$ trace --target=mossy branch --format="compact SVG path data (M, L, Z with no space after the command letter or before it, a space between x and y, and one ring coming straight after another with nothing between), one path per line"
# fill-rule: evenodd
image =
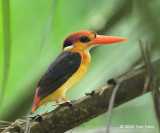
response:
M141 68L133 70L116 78L109 80L107 85L99 89L93 91L92 93L88 94L80 99L76 102L73 103L71 107L67 106L68 105L58 107L50 113L43 115L42 119L44 119L40 122L30 122L29 126L31 126L31 128L30 132L33 133L46 133L44 132L53 133L59 133L64 132L71 129L100 115L104 113L108 110L108 106L112 92L113 91L116 84L120 84L117 92L114 107L116 107L137 97L142 95L143 90L147 74L147 70L145 67L141 67ZM157 61L151 64L152 66L152 75L155 77L156 81L155 81L157 85L160 85L160 60ZM24 132L26 124L25 122L23 123L18 123L18 125L16 121L16 124L12 124L13 128L6 128L5 132L6 131L15 132ZM145 93L151 91L151 86L150 88L151 83L150 82Z

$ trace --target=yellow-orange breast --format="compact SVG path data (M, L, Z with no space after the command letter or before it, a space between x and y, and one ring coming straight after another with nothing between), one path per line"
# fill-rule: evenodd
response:
M81 64L79 68L65 83L54 92L40 101L39 105L38 103L38 107L39 107L44 104L47 104L48 102L55 101L60 98L65 96L66 93L76 85L77 85L84 76L86 73L90 64L91 58L90 53L88 52L79 52L81 56L82 60L81 59Z

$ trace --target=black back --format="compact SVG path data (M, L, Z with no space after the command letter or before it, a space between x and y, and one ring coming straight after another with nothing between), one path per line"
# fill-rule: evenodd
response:
M39 91L38 92L38 97L39 95L41 100L42 99L49 95L55 91L62 85L77 71L80 66L81 62L81 57L79 53L75 53L68 51L63 51L54 61L49 67L47 71L46 71L42 77L39 82L38 87L40 87Z

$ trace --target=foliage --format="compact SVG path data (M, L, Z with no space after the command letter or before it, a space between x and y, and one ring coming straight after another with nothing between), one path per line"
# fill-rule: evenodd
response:
M30 112L36 88L38 81L49 65L58 55L61 51L63 41L68 34L80 30L90 30L109 35L127 37L127 41L117 44L96 47L91 51L92 57L92 61L87 74L80 84L70 91L67 95L67 99L77 99L84 95L85 93L98 88L105 84L106 84L105 80L123 73L128 70L140 61L141 55L137 40L140 39L145 40L150 44L153 60L155 60L160 57L159 32L160 34L159 17L160 5L158 0L151 1L141 0L123 0L125 1L117 0L80 0L82 1L74 0L57 0L55 7L53 0L48 0L44 2L44 0L29 0L27 1L15 0L10 2L10 14L11 24L10 22L11 30L11 50L10 55L11 59L9 63L9 76L6 88L3 94L3 102L0 109L0 119L12 121L25 115ZM156 123L154 112L152 106L152 100L149 93L117 108L114 111L112 122L112 126L118 126L122 124L137 124L141 125L148 124L155 125ZM3 33L0 29L0 86L2 86L5 59L3 60L5 49L2 40L4 37ZM107 117L106 114L85 124L84 128L87 129L105 126ZM50 30L48 30L47 36L45 41L43 41L45 31L48 23L48 19L51 19L51 11L54 11L53 20ZM54 102L45 107L41 108L42 112L48 108L52 111ZM2 26L3 16L7 14L5 11L3 15L0 11L0 26ZM44 42L43 47L40 45ZM2 7L2 3L0 3L0 7ZM54 7L56 9L50 9Z

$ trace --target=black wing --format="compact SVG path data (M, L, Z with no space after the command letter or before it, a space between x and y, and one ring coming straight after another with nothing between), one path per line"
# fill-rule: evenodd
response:
M39 95L41 100L42 99L47 96L54 92L55 91L62 85L77 71L80 66L81 62L81 57L79 53L75 53L67 51L65 51L61 53L49 67L47 71L46 71L42 77L39 82L38 87L40 87L39 91L38 92L38 97Z

